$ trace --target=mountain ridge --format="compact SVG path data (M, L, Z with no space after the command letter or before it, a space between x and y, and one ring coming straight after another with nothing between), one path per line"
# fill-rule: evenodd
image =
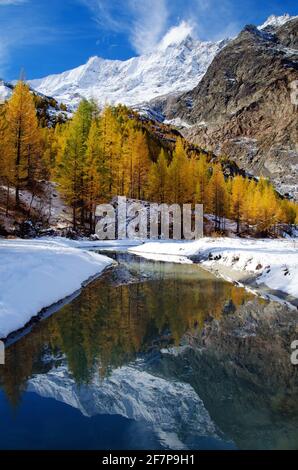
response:
M166 34L154 52L122 61L107 60L96 56L91 57L87 63L69 71L28 82L31 87L46 96L52 96L59 102L65 103L74 110L82 98L95 99L100 105L121 103L133 107L140 113L152 119L181 128L185 137L195 144L217 155L226 155L235 160L238 165L253 174L269 176L281 193L298 197L297 173L298 169L297 127L295 123L297 119L295 107L290 103L290 83L298 79L298 38L297 31L298 17L285 14L281 16L272 15L260 26L246 25L236 38L213 42L201 42L192 37L190 27L183 23ZM2 92L10 94L4 83Z
M262 29L249 24L215 57L203 78L193 90L159 102L152 103L152 108L160 113L171 124L179 124L183 131L184 136L192 142L217 154L227 155L241 167L256 175L269 176L281 193L297 197L298 193L297 177L298 163L298 149L297 108L291 100L291 83L298 81L298 18L296 17L274 26L268 24Z
M232 39L228 38L217 41L201 41L194 38L190 25L183 21L179 25L169 30L161 40L153 52L123 60L104 59L97 56L90 57L86 63L75 68L58 74L53 74L43 78L30 80L29 83L33 88L47 96L52 96L58 101L75 108L82 98L93 99L101 105L108 104L124 104L130 106L142 105L151 101L169 95L189 91L196 87L217 55ZM260 33L268 31L285 24L293 18L288 13L281 16L271 15L258 29Z
M132 106L147 102L159 96L190 90L196 86L198 82L203 76L214 57L230 40L224 39L216 42L195 40L191 35L191 30L182 22L179 26L167 33L153 52L123 61L106 59L96 56L90 57L87 63L59 74L50 75L41 79L29 80L30 86L43 94L53 96L57 101L62 102L75 108L82 98L95 99L100 105L109 104L123 104Z

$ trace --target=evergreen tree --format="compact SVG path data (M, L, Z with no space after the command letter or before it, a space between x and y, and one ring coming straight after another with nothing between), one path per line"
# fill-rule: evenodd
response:
M57 125L54 132L44 128L42 138L42 158L45 174L50 175L54 160L56 161L56 173L66 200L73 207L73 221L75 227L78 209L81 209L81 224L85 222L87 213L91 229L94 229L94 213L97 202L107 202L114 196L121 194L131 198L150 199L159 203L184 203L195 202L204 204L206 210L215 215L215 227L218 231L224 228L223 221L229 216L236 221L238 234L245 223L247 229L266 234L279 223L293 223L297 218L297 205L279 197L268 180L261 178L258 182L239 176L225 180L221 165L210 163L204 153L198 155L197 151L187 152L183 138L177 138L170 165L164 150L151 136L143 122L137 119L135 113L123 106L105 108L99 117L93 104L83 100L73 118L68 124ZM7 163L1 165L2 171L6 166L6 174L9 174Z
M277 215L278 220L280 223L291 224L291 225L296 223L295 220L296 219L297 205L294 201L290 201L285 199L279 201Z
M40 175L43 180L48 180L51 178L53 170L55 165L57 149L57 142L54 128L45 128L40 129L41 136L40 143L40 150L42 165Z

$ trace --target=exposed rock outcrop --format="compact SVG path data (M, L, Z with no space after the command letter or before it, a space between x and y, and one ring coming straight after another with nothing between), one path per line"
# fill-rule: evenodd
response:
M293 83L298 80L298 17L280 26L268 26L262 29L249 25L216 56L198 86L191 91L156 104L156 108L169 120L179 120L187 124L183 132L193 142L216 153L226 155L236 160L239 165L252 173L271 177L278 188L285 193L289 192L298 196L298 106L294 103Z

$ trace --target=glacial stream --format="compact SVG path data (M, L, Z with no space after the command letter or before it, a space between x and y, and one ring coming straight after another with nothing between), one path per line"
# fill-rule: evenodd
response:
M290 363L291 342L298 337L298 311L282 304L263 300L242 289L215 277L194 264L178 264L147 260L124 252L104 252L120 263L83 289L80 295L53 315L35 324L29 333L7 348L5 366L0 366L0 449L293 449L298 448L298 368Z

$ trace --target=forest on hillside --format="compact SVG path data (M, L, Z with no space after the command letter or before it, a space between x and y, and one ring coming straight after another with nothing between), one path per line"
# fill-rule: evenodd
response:
M236 221L237 233L245 232L260 235L278 234L277 226L298 224L298 205L293 201L280 196L269 181L263 177L256 179L239 173L227 175L224 170L227 157L213 159L210 153L190 146L179 134L165 140L157 138L153 123L149 125L135 112L124 106L107 106L101 111L93 101L83 100L72 118L65 122L61 120L52 125L37 115L36 98L25 83L21 81L15 86L12 96L0 109L0 183L7 193L6 201L2 201L2 211L7 215L21 207L20 192L25 187L34 195L41 181L55 181L64 199L71 209L73 228L87 230L92 233L95 227L95 209L100 202L110 202L114 196L123 195L129 198L169 204L199 203L204 205L204 213L215 215L215 231L223 233L226 218Z

